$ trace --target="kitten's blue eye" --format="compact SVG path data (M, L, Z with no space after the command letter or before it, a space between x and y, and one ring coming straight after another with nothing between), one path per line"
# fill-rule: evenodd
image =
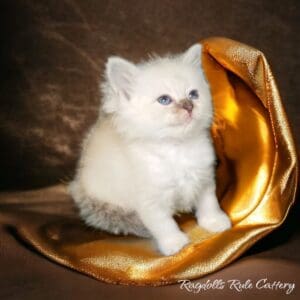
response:
M169 105L172 101L171 97L167 95L163 95L161 96L156 100L161 104L164 105Z
M194 100L199 98L199 95L197 90L192 90L190 91L188 96L189 100Z

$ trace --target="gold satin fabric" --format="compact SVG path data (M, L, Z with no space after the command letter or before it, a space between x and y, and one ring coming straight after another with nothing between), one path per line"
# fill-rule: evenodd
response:
M218 195L222 207L229 215L233 223L233 228L225 232L217 234L209 233L198 227L195 218L191 215L184 215L177 219L180 226L190 237L191 243L178 254L167 257L158 254L151 240L130 236L115 236L85 227L78 219L57 214L27 217L26 221L17 223L17 231L21 238L52 260L106 282L141 285L161 285L175 282L181 279L191 279L198 278L228 265L258 240L280 225L284 220L294 200L297 183L297 163L295 147L288 123L274 79L264 55L259 51L238 42L223 38L211 38L203 41L203 65L212 89L215 112L214 124L212 131L219 159L217 171Z

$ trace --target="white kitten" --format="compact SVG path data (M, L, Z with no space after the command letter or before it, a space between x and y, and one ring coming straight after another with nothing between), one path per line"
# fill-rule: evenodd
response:
M118 57L110 57L106 65L106 80L103 86L103 103L99 119L90 131L85 140L76 176L69 189L80 211L81 216L88 225L114 233L132 234L154 237L161 252L166 255L174 254L189 242L188 238L179 228L172 216L177 212L190 212L194 210L200 226L210 231L219 232L231 227L230 220L220 208L215 193L215 176L214 172L215 156L210 135L210 129L213 113L211 95L201 67L201 44L196 44L180 55L152 59L148 62L136 65Z

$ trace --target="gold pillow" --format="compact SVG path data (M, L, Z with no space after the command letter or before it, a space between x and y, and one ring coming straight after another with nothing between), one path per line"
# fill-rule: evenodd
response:
M45 214L41 217L29 217L25 223L19 222L16 226L20 236L47 257L61 264L106 282L141 285L161 285L175 282L181 279L194 279L215 271L225 266L237 258L258 240L282 224L294 200L297 183L297 164L295 147L288 123L274 79L265 57L260 51L235 41L223 38L211 38L203 41L203 65L212 90L215 110L215 116L212 132L219 159L217 171L218 195L222 207L229 215L233 223L233 228L222 233L212 234L198 227L195 218L191 215L184 215L177 219L181 227L191 239L191 244L176 255L166 257L159 254L150 240L131 236L115 236L85 227L80 220L60 215L58 211L56 216Z

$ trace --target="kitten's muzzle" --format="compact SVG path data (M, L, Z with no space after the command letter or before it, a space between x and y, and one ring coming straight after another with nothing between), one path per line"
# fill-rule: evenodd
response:
M180 107L184 109L190 114L192 112L194 105L190 100L184 99L180 101L179 102Z

